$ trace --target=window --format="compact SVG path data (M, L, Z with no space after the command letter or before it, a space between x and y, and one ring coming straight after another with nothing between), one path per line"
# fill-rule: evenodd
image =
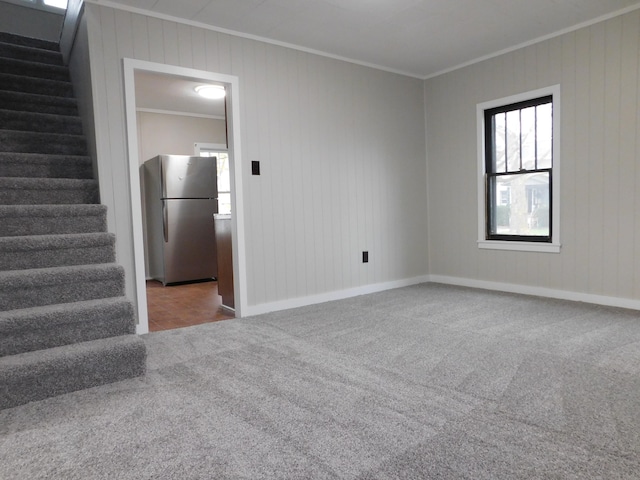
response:
M195 143L195 152L197 156L217 157L217 177L218 199L218 213L223 214L231 214L231 188L229 166L229 156L225 145L221 145L201 143Z
M56 13L63 13L67 8L68 0L4 0L18 5L27 6L38 9L43 10L50 11Z
M557 193L559 189L558 145L559 87L545 89L478 105L480 174L479 189L479 247L515 250L559 251Z

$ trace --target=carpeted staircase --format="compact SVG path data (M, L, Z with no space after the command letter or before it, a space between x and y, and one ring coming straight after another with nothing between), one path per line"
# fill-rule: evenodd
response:
M146 354L144 343L135 333L135 320L132 305L124 296L124 270L115 263L114 236L106 231L106 208L98 204L99 196L67 69L55 43L0 33L0 410L68 392L139 376L145 372Z

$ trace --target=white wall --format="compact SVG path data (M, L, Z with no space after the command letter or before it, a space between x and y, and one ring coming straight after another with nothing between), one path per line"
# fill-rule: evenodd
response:
M122 79L122 57L127 57L234 75L240 78L242 148L245 165L243 183L246 218L248 304L255 305L417 277L427 273L425 204L426 206L423 81L199 28L122 11L95 4L86 4L96 120L96 139L102 198L114 216L110 228L118 236L117 253L129 276L133 274L130 201L127 185L126 135ZM260 160L262 176L250 176L249 161ZM370 251L370 264L361 264L361 251Z
M603 296L640 300L640 141L639 101L640 10L425 81L427 123L430 273L434 275L528 286ZM553 84L561 84L561 254L551 254L479 250L477 246L477 201L476 104Z
M194 155L194 142L226 144L226 124L224 120L199 117L138 111L137 116L139 155L139 164L159 154L188 155Z
M98 176L98 168L96 162L95 125L94 121L93 100L86 18L81 14L75 17L75 22L65 22L64 36L67 54L67 59L78 107L78 111L82 121L89 154L93 161L94 176Z
M0 31L54 42L59 42L64 16L62 14L45 11L29 7L25 7L10 3L5 2L0 0Z

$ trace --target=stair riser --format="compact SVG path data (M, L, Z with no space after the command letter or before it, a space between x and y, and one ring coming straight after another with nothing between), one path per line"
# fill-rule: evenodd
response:
M65 162L53 160L49 162L28 162L24 163L10 160L5 160L0 155L0 177L17 177L40 178L64 178L91 179L93 175L92 167L89 162Z
M39 78L52 80L65 81L70 81L69 73L67 68L62 66L50 65L40 63L28 62L13 59L1 58L0 56L0 71L7 74L18 75L25 77Z
M121 296L125 293L122 279L113 279L75 282L71 281L66 283L25 285L21 288L6 288L0 285L0 311L5 311L17 309L76 302L88 300Z
M50 397L139 376L145 374L146 350L142 340L135 342L128 342L110 349L99 350L82 355L72 356L33 366L29 365L0 369L0 409L5 409Z
M122 301L105 305L99 304L90 305L82 308L59 310L52 314L38 311L26 316L18 314L15 318L0 319L0 357L67 345L99 339L136 333L132 304L124 299Z
M4 252L0 251L0 271L20 270L38 268L79 265L103 264L115 262L115 255L113 245L105 245L98 247L91 247L68 249L47 249L34 251Z
M99 202L98 186L96 185L82 189L53 189L49 190L33 189L4 189L0 190L0 205L44 205L48 204L52 205L75 204L95 204Z
M5 43L0 43L0 57L4 57L33 62L36 62L53 65L63 65L62 55L58 52L27 47L19 45L13 45Z
M64 217L40 217L26 216L22 217L18 216L5 218L0 218L0 236L13 236L36 235L87 233L106 232L106 217L102 215L78 217L74 216Z
M69 155L87 155L87 150L84 137L80 136L70 135L20 132L13 132L4 130L0 132L0 151L7 152L30 153L56 154Z
M14 130L30 132L82 135L83 131L81 121L78 117L47 115L43 115L32 113L16 112L9 110L0 110L0 124L4 130Z
M16 92L0 91L0 103L3 109L9 110L49 114L76 116L78 113L76 99L69 97L54 97Z
M0 76L0 89L9 91L42 95L48 95L58 97L73 97L73 89L71 83L44 79L34 79L30 78L26 79L18 75L10 75L2 73Z

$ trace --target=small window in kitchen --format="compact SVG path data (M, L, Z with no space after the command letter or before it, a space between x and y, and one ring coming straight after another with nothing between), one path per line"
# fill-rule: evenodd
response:
M208 157L217 157L217 177L218 199L218 213L223 214L231 214L231 194L228 151L224 145L221 146L213 144L196 143L196 155Z

